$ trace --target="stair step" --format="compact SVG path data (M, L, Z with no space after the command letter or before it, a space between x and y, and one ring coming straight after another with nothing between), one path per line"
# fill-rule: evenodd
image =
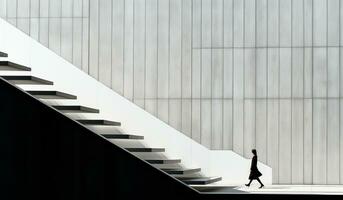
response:
M53 85L53 82L43 79L28 75L23 75L21 76L1 76L1 77L10 82L14 84L18 84L31 85L33 84L38 85L36 84L45 85Z
M0 57L8 57L8 54L3 52L0 52Z
M169 174L174 175L185 175L190 174L197 173L201 171L201 168L195 168L191 169L160 169L162 170Z
M125 134L103 134L101 135L108 139L144 139L144 136L133 135Z
M75 120L77 121L81 123L81 124L88 125L95 125L112 126L119 126L122 124L119 122L111 121L107 120L93 119L78 119L80 120Z
M150 159L145 161L149 162L147 163L154 164L176 164L181 163L181 159Z
M163 148L124 148L127 150L131 152L165 152L165 149Z
M31 68L18 64L8 61L0 61L0 70L3 71L31 71ZM2 57L1 55L0 57Z
M46 99L77 99L77 97L73 95L57 91L26 91L30 94L39 98Z
M220 177L192 177L194 178L190 177L176 177L176 178L185 183L191 185L205 185L217 182L222 180L222 178Z
M92 108L83 106L73 105L54 105L56 106L51 106L58 110L69 113L99 113L99 110L97 109Z

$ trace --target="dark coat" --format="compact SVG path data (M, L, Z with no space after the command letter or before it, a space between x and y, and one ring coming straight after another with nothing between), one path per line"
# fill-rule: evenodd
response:
M262 173L258 170L257 165L257 156L254 156L252 159L250 171L249 179L256 179L260 177L261 175L262 177Z

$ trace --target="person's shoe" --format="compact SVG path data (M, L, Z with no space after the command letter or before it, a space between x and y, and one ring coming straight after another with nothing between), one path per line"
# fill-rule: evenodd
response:
M245 184L245 186L249 187L251 185L249 184Z
M260 189L264 188L264 185L262 185L258 188Z

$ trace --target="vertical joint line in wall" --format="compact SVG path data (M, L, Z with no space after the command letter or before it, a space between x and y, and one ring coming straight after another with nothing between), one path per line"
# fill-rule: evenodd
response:
M328 122L329 122L328 118L329 110L329 102L328 98L329 94L329 68L328 63L329 63L328 59L329 53L329 48L328 46L329 40L328 34L329 36L329 4L327 0L326 2L326 157L325 155L326 163L326 175L325 173L326 181L325 183L327 184L328 180L328 146L329 132L328 134L329 127Z
M235 152L234 143L234 124L235 124L234 121L235 121L234 116L234 104L235 100L234 89L234 67L235 69L234 61L235 52L234 43L234 31L232 31L232 53L231 51L232 57L232 95L231 109L232 127L232 134L231 147ZM235 23L234 22L234 10L235 0L232 0L232 30L234 30Z
M210 43L209 47L210 53L210 65L211 69L210 76L210 99L209 97L210 103L210 139L211 137L210 144L210 149L214 148L213 147L213 136L212 131L213 133L212 126L212 107L213 109L212 100L212 92L213 94L212 85L213 87L212 78L212 45L212 22L212 7L213 1L211 1L210 12Z
M311 14L311 65L312 71L311 69L312 74L311 79L311 95L313 98L313 90L314 92L313 85L314 82L313 79L314 72L313 67L313 56L314 52L313 45L314 32L313 34L314 26L314 6L313 0L310 1L312 1ZM311 125L311 143L312 141L311 148L311 156L312 154L311 163L311 173L312 171L311 178L311 183L313 183L313 175L314 175L313 171L314 161L313 163L314 158L313 151L313 143L314 145L313 136L313 118L314 120L313 114L314 106L314 102L312 99L311 107L312 111L310 112L312 113L311 118L312 118Z
M97 11L97 27L99 31L98 30L97 38L98 42L97 40L97 80L100 80L100 76L99 71L100 73L99 60L99 53L100 49L99 51L100 47L99 49L100 43L100 39L99 35L101 34L99 34L100 28L100 0L98 0Z
M133 52L132 61L132 78L133 76L132 81L132 98L131 96L133 103L135 100L135 86L134 88L135 82L135 21L136 23L135 16L135 0L132 0L133 8L132 7L133 13L132 11L133 17L133 27L132 25L133 32L132 30L133 35L132 52L133 50L132 54Z
M277 154L278 156L277 161L278 175L277 173L278 178L278 182L280 182L280 146L279 148L280 142L280 114L281 116L280 107L281 102L280 97L280 48L279 48L277 49L278 55L278 75L277 73L278 78L277 82L278 82L277 98L278 108L277 134ZM278 46L280 47L280 1L278 0L278 21L278 33L277 31L278 39Z
M38 22L38 40L40 43L40 37L41 39L40 32L41 28L40 27L40 23L41 25L40 20L40 0L38 3L38 19L39 17Z
M111 1L111 26L110 24L111 28L111 52L110 50L111 56L110 54L111 58L111 74L110 78L111 88L114 89L113 86L113 22L114 12L113 5L113 1Z
M144 85L143 90L144 98L143 102L144 106L144 110L146 107L146 79L147 81L146 73L147 75L146 70L146 61L147 61L146 57L146 53L147 49L146 47L147 33L146 35L147 30L146 26L146 22L147 16L146 18L147 12L146 13L147 9L146 10L147 5L146 0L144 0L144 6L145 4L144 9L145 9L144 20Z
M88 31L87 29L88 33L87 32L88 36L88 42L87 40L88 45L87 54L88 54L87 59L88 64L86 65L88 65L87 68L87 74L89 74L90 57L90 19L91 17L90 6L91 8L90 4L90 0L88 0Z
M159 95L158 93L159 89L158 79L159 69L159 0L156 0L156 27L156 36L157 34L156 43L156 96L158 99ZM159 101L157 98L156 103L156 115L157 117L159 112L158 109L158 105Z
M242 32L243 36L243 99L242 97L243 101L243 134L242 136L243 140L243 145L242 143L243 149L243 156L245 156L245 133L245 116L246 118L245 109L245 68L246 70L245 63L245 46L246 48L245 41L246 43L245 38L245 0L243 0L243 34Z
M16 0L16 27L18 27L18 0Z
M242 48L243 56L243 90L242 98L243 112L242 111L243 117L243 125L242 130L243 128L242 137L242 145L241 143L243 150L243 158L245 155L245 145L244 138L245 132L245 116L246 116L244 112L245 110L245 32L244 34L245 26L245 0L241 0L243 1L243 16L242 14L243 22L243 30L242 34L243 40Z
M62 15L62 3L60 0L60 17L59 22L60 26L59 29L60 33L59 31L60 35L59 42L60 43L59 48L59 54L61 57L62 53L62 17L61 19Z
M304 185L304 151L305 139L304 135L305 129L304 111L305 99L305 27L304 29L305 23L305 5L304 1L306 0L302 0L302 22L302 36L303 40L302 45L303 45L302 54L303 63L302 61L303 74L302 81L303 86L302 95L303 99L302 100L302 138L302 167L301 171L302 175L302 182Z
M268 97L269 93L268 95L269 87L268 88L269 77L269 72L268 74L269 66L269 58L268 40L269 36L268 31L269 31L268 27L268 19L269 13L268 4L268 0L264 0L266 1L266 50L265 48L266 54L266 123L265 121L266 125L266 163L270 165L271 164L269 161L269 155L268 151L269 151L268 145L269 147L269 143L268 136L269 138L268 120L269 120L268 109L269 102Z
M199 141L201 145L202 143L202 53L203 49L202 42L202 16L202 0L198 0L200 1L200 14L201 12L200 21L200 48L201 46L200 53L200 136Z
M340 11L339 14L339 41L338 39L339 45L338 51L339 61L339 84L338 107L339 117L338 115L339 120L338 118L339 125L338 129L339 133L339 166L339 179L338 183L341 183L341 173L342 175L341 168L342 170L341 161L341 142L342 138L341 133L341 99L340 101L341 93L341 46L341 25L341 1L337 1L339 2L339 6L338 6Z
M48 9L47 17L48 25L48 29L47 36L48 34L47 43L47 47L50 48L50 16L49 18L50 12L50 3L51 2L47 1L48 7L47 11Z
M122 48L123 52L122 61L122 67L123 71L122 76L122 93L125 98L125 48L126 36L125 31L126 25L125 27L126 19L126 7L125 0L121 0L123 1L123 28L122 32L123 36L122 45L123 45Z
M84 26L83 22L84 18L84 1L83 0L81 6L82 10L81 13L82 17L81 20L81 61L80 68L83 72L84 71L83 66L83 45L84 47L83 43L84 39L83 41L83 33L84 29L83 31Z
M257 149L257 136L256 131L257 133L257 129L256 122L257 124L256 115L257 108L256 110L257 100L256 101L257 93L257 47L256 49L257 45L257 0L255 0L255 29L254 48L255 46L254 51L255 57L254 57L255 77L255 89L254 87L255 93L254 97L255 105L254 124L255 124L254 131L254 148Z
M221 49L222 59L222 97L221 102L222 108L221 106L222 114L221 118L222 122L221 126L222 124L221 130L222 128L221 139L221 149L224 149L224 122L225 124L224 117L224 99L223 101L224 95L224 78L225 80L224 71L224 66L225 68L224 61L224 48ZM223 0L222 3L222 47L224 47L224 18L225 20L224 15L225 17L224 12L225 12L224 7L224 1L226 0Z
M85 71L84 66L87 63L84 63L84 56L83 51L85 50L83 50L85 45L84 42L84 30L85 32L84 26L84 22L85 14L87 17L88 15L88 20L89 18L89 14L90 16L89 11L87 15L86 14L85 12L84 14L84 9L85 5L84 4L84 0L82 2L82 17L81 21L82 27L81 33L82 35L81 40L82 38L81 47L81 63L82 71ZM89 6L89 1L88 3L88 8ZM88 25L89 27L89 22Z
M8 6L7 0L5 0L6 2L6 11L5 14L6 12L5 18L7 22L8 19L8 9L9 11ZM40 3L40 2L39 1L39 3Z
M183 71L183 40L183 9L183 1L181 1L181 13L180 22L179 20L181 27L181 34L180 38L181 38L180 42L181 46L181 73L180 77L181 81L180 88L179 87L181 94L181 98L180 102L181 106L181 131L184 133L188 134L183 128L184 123L183 122L183 100L183 92L182 88L183 82L183 75L182 77Z
M31 0L29 0L29 23L28 21L29 27L29 34L31 37Z
M290 120L291 126L290 141L291 145L290 152L291 157L290 164L290 183L294 182L293 181L292 178L293 168L292 170L293 160L293 140L293 103L294 99L293 92L293 50L294 52L293 43L293 0L291 0L291 122Z
M190 138L194 139L193 138L193 122L192 124L193 118L193 0L191 0L191 42L190 40L191 44L190 46L191 50L191 61L190 59L191 65L190 64L191 70L191 98L190 107L191 111L190 134Z
M304 167L305 163L304 158L305 160L305 149L304 151L305 145L305 100L303 99L302 102L302 111L303 131L302 129L303 135L302 153L302 169L302 181L303 185L305 182L305 178L304 180L305 174L305 169ZM303 24L303 47L304 45L303 52L303 97L304 99L305 97L305 84L306 86L305 77L305 0L303 0L303 20L302 18Z
M277 137L278 139L277 144L278 142L277 147L278 155L280 154L280 146L279 148L280 142L280 104L281 104L280 97L280 47L279 49L280 45L280 0L277 1L278 17L277 21L278 20L277 28L278 30L277 34L278 42L277 40L278 45L277 52L278 64L277 69L278 67L278 74L277 72L278 80L278 85L277 96L278 102L277 100L278 106L278 117L277 126L278 126ZM280 168L278 171L278 182L280 182ZM278 168L280 167L280 156L278 156Z
M210 102L211 110L210 114L211 118L210 124L211 142L211 148L209 149L213 149L213 128L212 119L213 103L212 99L213 95L213 80L212 76L213 64L213 55L212 44L212 40L213 32L212 34L213 28L212 29L213 23L213 13L212 9L213 5L213 1L211 1L211 5L210 9L211 15L211 28L210 35L211 33L210 42L211 50L210 48L211 64L211 71L210 75L211 83L211 95Z
M72 40L71 49L72 47L71 52L71 61L74 65L75 64L74 61L74 43L73 45L74 39L74 9L72 9L72 17L71 21L72 25ZM62 14L62 1L61 4L61 17L63 17ZM83 15L82 13L81 19L81 23L82 23ZM74 8L74 1L72 1L73 6L71 7ZM82 40L81 42L81 52L82 50ZM82 68L82 64L81 66L77 66L78 68ZM83 26L81 24L81 30ZM84 10L82 9L81 13ZM82 5L81 7L82 8ZM62 38L61 39L62 41ZM62 50L61 51L62 53Z
M277 158L278 178L278 182L280 182L280 146L279 148L280 142L280 114L281 116L280 107L281 102L280 97L280 48L277 48L278 56L278 72L277 77L278 77L277 81L278 83L277 87L278 87L277 93L277 97L276 97L278 105L277 104L278 109L277 130L277 153L278 157ZM280 2L281 1L277 0L278 4L277 13L278 11L278 28L277 26L278 32L277 30L278 39L277 44L278 42L278 46L280 46ZM292 32L291 30L291 34L292 36ZM292 2L292 0L289 1ZM291 44L292 46L292 41Z
M167 102L168 104L168 119L167 121L169 125L170 117L170 101L169 97L170 91L170 82L169 84L170 80L170 9L171 11L170 6L170 1L172 0L168 0L168 71L167 69L168 75L168 82L167 80L168 86Z
M280 149L279 145L280 143L280 114L281 116L280 110L280 106L281 102L280 97L280 60L280 48L279 48L277 49L278 55L278 68L279 68L277 76L278 76L278 87L277 97L278 107L278 113L277 130L277 155L278 155L277 159L278 177L278 182L280 182ZM278 23L278 29L277 33L278 37L278 46L280 47L280 25L279 27L280 21L280 5L279 7L280 2L281 1L277 0L278 2ZM290 0L291 3L292 0Z

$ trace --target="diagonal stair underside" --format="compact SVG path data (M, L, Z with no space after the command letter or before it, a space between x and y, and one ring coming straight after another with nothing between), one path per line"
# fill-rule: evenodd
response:
M70 199L76 195L77 199L98 199L100 194L105 199L116 197L134 197L126 192L133 189L138 193L158 197L156 191L162 192L175 191L172 193L184 196L196 196L197 192L180 182L123 149L115 145L64 115L17 88L1 78L0 83L1 112L0 119L3 123L1 128L0 141L0 156L9 162L2 162L0 183L7 182L13 182L19 192L13 192L12 196L20 198L24 195L36 195L48 199L51 194L58 194L61 199ZM75 183L82 184L74 191L67 189L74 187ZM117 194L108 193L115 185ZM1 194L8 196L11 191ZM142 187L146 183L150 187ZM26 174L24 177L19 174ZM2 172L7 171L7 175ZM55 189L58 184L58 190Z
M65 120L76 121L82 124L81 129L85 129L84 126L121 126L120 122L98 119L71 119L65 116L63 113L94 113L96 114L100 112L99 109L87 107L80 105L47 105L36 98L47 99L69 99L74 100L78 98L76 96L62 92L50 90L42 91L39 90L35 91L30 90L24 91L11 84L21 85L22 84L48 84L52 85L53 82L28 75L22 76L5 76L0 76L0 86L7 87L25 97L34 104L39 107L40 105L44 111L44 109L49 111ZM141 140L145 138L139 135L121 134L101 134L103 139L116 140L128 139L129 140ZM161 153L165 152L165 148L136 147L121 148L125 151L135 153ZM168 174L173 175L179 175L192 174L200 172L201 168L193 169L188 169L188 170L180 168L170 169L165 168L157 171L161 172L164 171ZM148 163L154 165L164 165L177 164L181 163L181 159L171 159L166 158L162 159L140 159L141 161L145 160L146 164ZM40 123L44 124L43 126L49 123L45 123L40 120L43 115L36 115L35 112L31 112L35 116L30 118L30 122L36 120ZM13 62L6 70L10 69L12 66L15 70L28 71L32 70L29 68L20 68ZM193 181L192 184L208 184L213 178L202 177L203 182L197 182ZM51 130L60 131L61 127L49 126L50 128L55 127L55 128ZM26 126L28 132L30 133L33 131ZM182 177L175 177L179 180L183 181ZM30 82L21 82L19 81L32 81ZM43 119L48 121L48 117ZM38 120L34 118L39 116ZM74 123L75 127L78 123ZM91 130L86 128L88 132ZM188 180L186 182L192 183ZM218 182L221 179L217 179ZM16 103L15 101L11 103Z

